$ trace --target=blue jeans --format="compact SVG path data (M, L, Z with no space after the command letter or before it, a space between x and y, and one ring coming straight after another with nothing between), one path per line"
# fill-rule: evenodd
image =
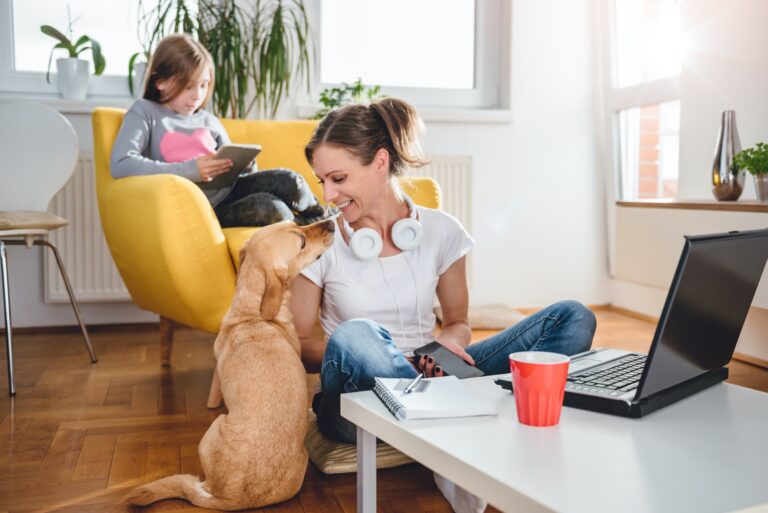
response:
M356 426L340 416L340 394L373 389L374 377L414 378L417 374L415 368L397 348L387 330L371 320L365 319L354 319L340 324L328 340L321 369L321 382L322 392L313 398L313 409L317 415L319 428L326 437L341 442L356 442ZM576 301L561 301L530 316L511 327L483 341L468 346L466 350L476 362L476 366L488 375L509 373L508 354L520 351L547 351L570 355L589 350L596 327L595 315L588 309Z

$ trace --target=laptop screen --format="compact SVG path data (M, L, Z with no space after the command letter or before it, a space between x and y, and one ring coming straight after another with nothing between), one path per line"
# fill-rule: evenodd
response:
M636 397L646 397L706 372L725 366L731 358L768 258L768 230L754 231L686 238L686 242L656 330L643 381Z

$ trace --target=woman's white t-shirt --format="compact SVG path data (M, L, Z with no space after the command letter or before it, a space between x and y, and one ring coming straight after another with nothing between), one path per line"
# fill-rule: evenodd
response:
M323 289L320 320L327 339L342 322L357 318L370 319L385 327L391 334L397 347L408 355L412 350L433 340L432 332L436 324L433 306L438 279L455 261L468 253L475 242L457 219L441 211L416 206L418 218L424 230L424 238L418 248L392 256L363 260L355 256L343 238L340 230L336 229L333 245L315 262L303 270L302 274Z

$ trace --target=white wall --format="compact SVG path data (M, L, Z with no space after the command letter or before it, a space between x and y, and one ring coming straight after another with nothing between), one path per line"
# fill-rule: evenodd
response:
M560 299L570 298L593 304L608 303L602 178L598 170L594 139L594 81L589 1L517 0L513 2L512 49L512 110L514 121L509 125L464 125L432 124L428 126L427 151L433 154L470 154L474 160L476 203L474 235L477 243L473 253L473 287L470 298L474 304L501 303L517 306L542 306Z
M576 299L589 304L605 304L609 300L602 177L598 170L595 148L591 10L595 4L590 0L514 0L512 16L512 123L462 123L428 122L425 145L428 155L469 155L473 159L475 182L474 236L476 244L471 262L472 283L471 300L473 304L501 303L516 306L542 306L561 299ZM15 326L65 325L75 323L68 306L43 304L41 277L43 260L37 255L19 265L13 253L14 317ZM137 322L153 318L129 304L81 305L87 323ZM70 116L81 136L81 148L92 148L88 116Z
M735 110L737 128L744 148L761 141L768 142L768 95L765 88L768 83L768 31L765 24L768 19L768 3L764 0L696 0L681 3L682 21L688 47L681 77L681 122L679 195L681 199L712 198L709 176L712 167L715 142L720 121L720 115L723 110ZM752 176L747 176L747 186L741 199L756 200Z

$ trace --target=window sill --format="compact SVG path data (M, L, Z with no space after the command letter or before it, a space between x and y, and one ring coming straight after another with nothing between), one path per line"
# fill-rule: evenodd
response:
M495 124L511 124L513 120L512 111L500 109L461 108L443 107L417 107L417 111L425 122L444 123L472 123ZM298 116L301 118L311 118L322 108L318 105L302 104L298 106Z
M65 114L89 114L97 107L112 107L128 109L136 99L127 97L90 97L85 100L78 101L66 100L54 95L19 95L4 93L0 93L0 102L25 101L42 103L50 106ZM422 118L425 122L444 123L511 124L513 119L511 110L493 109L423 107L417 109ZM319 110L320 106L303 104L298 106L298 118L309 119Z
M106 97L90 97L85 100L65 100L57 96L51 95L18 95L5 93L0 95L0 103L11 102L33 102L45 104L54 108L63 114L90 114L96 107L112 107L128 109L134 101L134 98Z
M751 212L768 213L768 203L763 203L755 201L727 201L705 200L678 200L655 199L651 200L617 201L616 205L620 207L651 208L676 209L720 211L728 211Z

